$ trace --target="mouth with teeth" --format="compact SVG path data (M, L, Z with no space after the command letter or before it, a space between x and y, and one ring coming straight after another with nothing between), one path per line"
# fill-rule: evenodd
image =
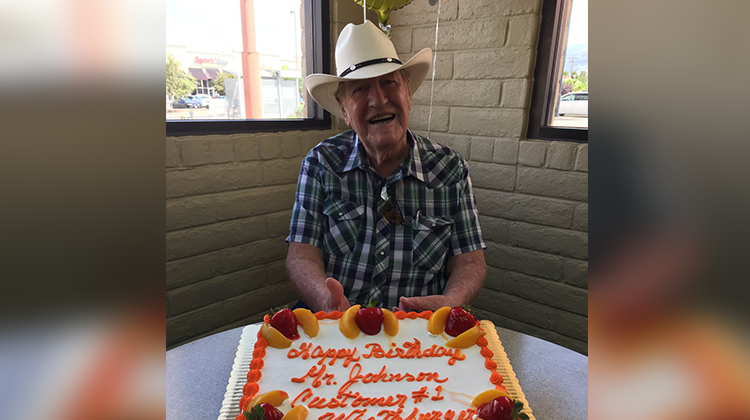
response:
M393 120L395 118L395 114L387 114L385 115L381 115L374 118L368 121L369 124L386 124Z

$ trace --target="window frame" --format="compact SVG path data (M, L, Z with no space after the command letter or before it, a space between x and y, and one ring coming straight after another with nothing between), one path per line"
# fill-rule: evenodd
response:
M301 119L223 120L166 121L166 136L177 136L223 134L304 130L331 129L331 114L321 107L305 92L308 107L312 107L313 117ZM329 0L304 0L305 10L305 28L313 28L305 35L306 68L310 74L315 73L330 74L330 25Z
M534 71L534 82L527 134L527 138L532 139L553 140L577 142L588 142L588 128L548 126L550 114L553 110L553 105L556 98L557 90L555 83L562 75L562 64L557 59L561 54L565 47L564 43L566 39L562 30L570 16L571 0L543 0L541 25L537 49L537 64Z

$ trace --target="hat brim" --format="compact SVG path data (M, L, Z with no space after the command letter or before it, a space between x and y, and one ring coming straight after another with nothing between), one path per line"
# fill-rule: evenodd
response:
M343 119L343 115L338 102L334 96L340 82L377 77L400 70L404 71L410 79L410 88L412 96L421 85L429 72L432 59L432 52L431 48L425 48L416 54L404 64L390 63L381 63L363 67L345 77L323 74L312 74L306 77L304 85L314 100L331 114Z

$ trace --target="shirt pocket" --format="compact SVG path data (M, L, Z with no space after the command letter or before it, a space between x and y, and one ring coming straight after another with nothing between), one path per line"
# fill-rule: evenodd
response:
M412 263L427 271L432 273L437 272L443 269L446 256L449 246L454 221L449 218L439 217L422 216L417 220L412 221L413 234Z
M323 212L328 218L329 226L325 236L325 251L331 255L340 255L352 253L356 246L362 222L362 217L365 211L364 205L357 204L351 201L339 200L332 200L326 202Z

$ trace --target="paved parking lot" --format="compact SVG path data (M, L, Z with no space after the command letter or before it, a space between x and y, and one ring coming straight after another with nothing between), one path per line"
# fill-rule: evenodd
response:
M584 128L588 128L588 122L589 120L587 116L576 117L570 116L559 116L554 118L551 125L557 127L569 127Z

